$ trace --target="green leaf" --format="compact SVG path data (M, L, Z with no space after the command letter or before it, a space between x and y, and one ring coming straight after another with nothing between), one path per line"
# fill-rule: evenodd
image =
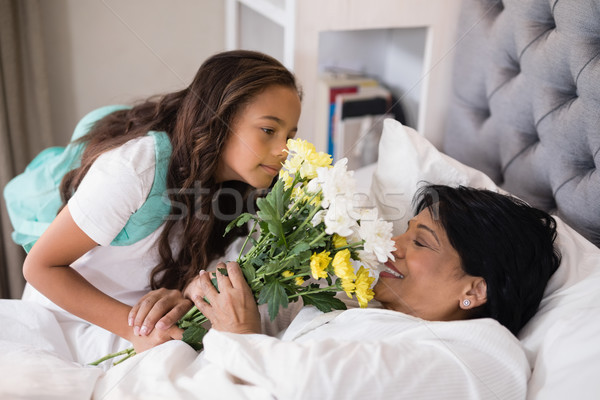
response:
M255 279L256 275L256 272L254 266L249 262L241 264L241 267L243 274L247 282L251 282Z
M226 236L229 231L235 226L239 227L244 224L248 222L249 220L254 218L254 215L253 215L249 213L242 213L228 224L223 235L224 236Z
M335 297L336 292L320 292L316 293L310 293L301 295L305 305L314 305L318 309L323 312L329 312L333 310L345 310L347 307L342 301Z
M281 220L281 216L283 216L285 208L285 203L286 203L285 199L283 186L283 182L278 179L272 190L267 197L273 207L277 213L279 217L278 219Z
M271 320L274 320L278 313L280 307L288 308L289 300L282 284L277 279L272 279L267 282L261 290L258 299L258 304L268 304L268 311Z
M281 217L278 213L275 207L265 198L258 198L257 201L257 207L260 209L257 212L258 217L266 223L269 232L273 235L279 238L283 237L283 230L281 221Z
M290 253L290 254L295 255L297 255L305 251L310 249L309 243L302 241L293 247Z
M200 325L195 324L189 327L184 331L182 340L193 348L197 351L202 350L203 344L202 346L202 341L208 330Z
M280 260L276 259L271 259L265 263L263 267L259 270L262 274L266 275L270 275L276 273L277 273L287 268L287 264L285 263L280 262Z

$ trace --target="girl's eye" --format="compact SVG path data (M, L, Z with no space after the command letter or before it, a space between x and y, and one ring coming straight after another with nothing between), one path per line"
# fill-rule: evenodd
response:
M422 244L417 240L413 240L413 243L418 247L426 247L426 246Z
M263 131L268 135L273 135L275 132L275 130L268 128L262 128Z

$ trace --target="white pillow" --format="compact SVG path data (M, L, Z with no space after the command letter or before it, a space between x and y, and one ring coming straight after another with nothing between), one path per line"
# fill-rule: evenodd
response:
M523 329L519 336L533 369L529 387L528 398L589 398L600 393L600 302L600 250L555 216L557 221L558 245L562 253L561 265L548 283L539 311ZM465 165L437 150L429 141L412 129L392 119L386 119L379 147L379 158L373 175L370 197L377 207L381 216L394 223L394 234L404 233L408 220L412 217L411 200L420 184L429 183L453 186L463 185L503 192L491 179L481 172Z
M487 175L473 168L469 167L438 151L431 143L412 128L404 126L398 121L386 118L379 146L379 157L371 188L371 197L374 201L381 217L394 223L394 234L405 232L409 220L412 216L411 200L420 185L431 183L442 184L450 186L469 186L497 191L497 186Z

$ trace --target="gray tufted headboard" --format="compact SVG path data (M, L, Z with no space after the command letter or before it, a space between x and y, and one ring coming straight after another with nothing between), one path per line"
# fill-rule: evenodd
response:
M600 247L600 161L600 0L463 0L454 72L453 95L443 150L451 156L486 173L499 185L533 205L558 215L595 244Z

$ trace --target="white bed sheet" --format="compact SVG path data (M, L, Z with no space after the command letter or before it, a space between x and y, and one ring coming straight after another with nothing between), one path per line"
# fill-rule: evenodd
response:
M268 388L247 385L232 376L225 367L197 357L195 352L183 343L171 342L139 355L105 373L100 369L80 366L68 360L57 357L55 352L63 353L68 346L57 332L58 327L48 314L28 302L1 300L0 308L0 399L80 399L91 398L106 399L199 398L256 399L271 398ZM600 250L587 241L559 220L559 243L563 256L563 263L550 282L539 312L524 329L520 336L533 371L528 387L528 399L562 399L566 398L595 399L600 391L600 319ZM390 122L386 124L380 148L379 164L357 172L362 188L373 197L379 194L365 189L373 172L379 181L372 187L411 198L415 188L402 186L407 182L413 184L422 180L445 184L472 184L480 181L485 188L489 183L485 176L442 155L417 133ZM394 364L380 365L374 362L370 369L374 385L378 384L377 368L393 368ZM343 393L344 388L333 385L329 382L314 382L332 393ZM400 174L411 178L390 181ZM424 385L436 383L419 381ZM40 336L38 328L46 334Z
M375 309L360 309L323 314L311 307L304 309L285 334L282 341L263 335L240 335L212 332L206 336L207 351L201 356L184 343L175 340L158 346L104 372L98 368L82 367L58 357L50 351L0 341L0 354L7 354L0 360L0 398L13 399L197 399L241 399L256 400L278 398L284 399L361 399L367 396L372 400L395 398L430 398L437 393L448 399L480 399L485 398L520 399L524 396L529 368L526 358L516 339L494 321L427 322L394 311ZM324 330L329 340L320 340Z

